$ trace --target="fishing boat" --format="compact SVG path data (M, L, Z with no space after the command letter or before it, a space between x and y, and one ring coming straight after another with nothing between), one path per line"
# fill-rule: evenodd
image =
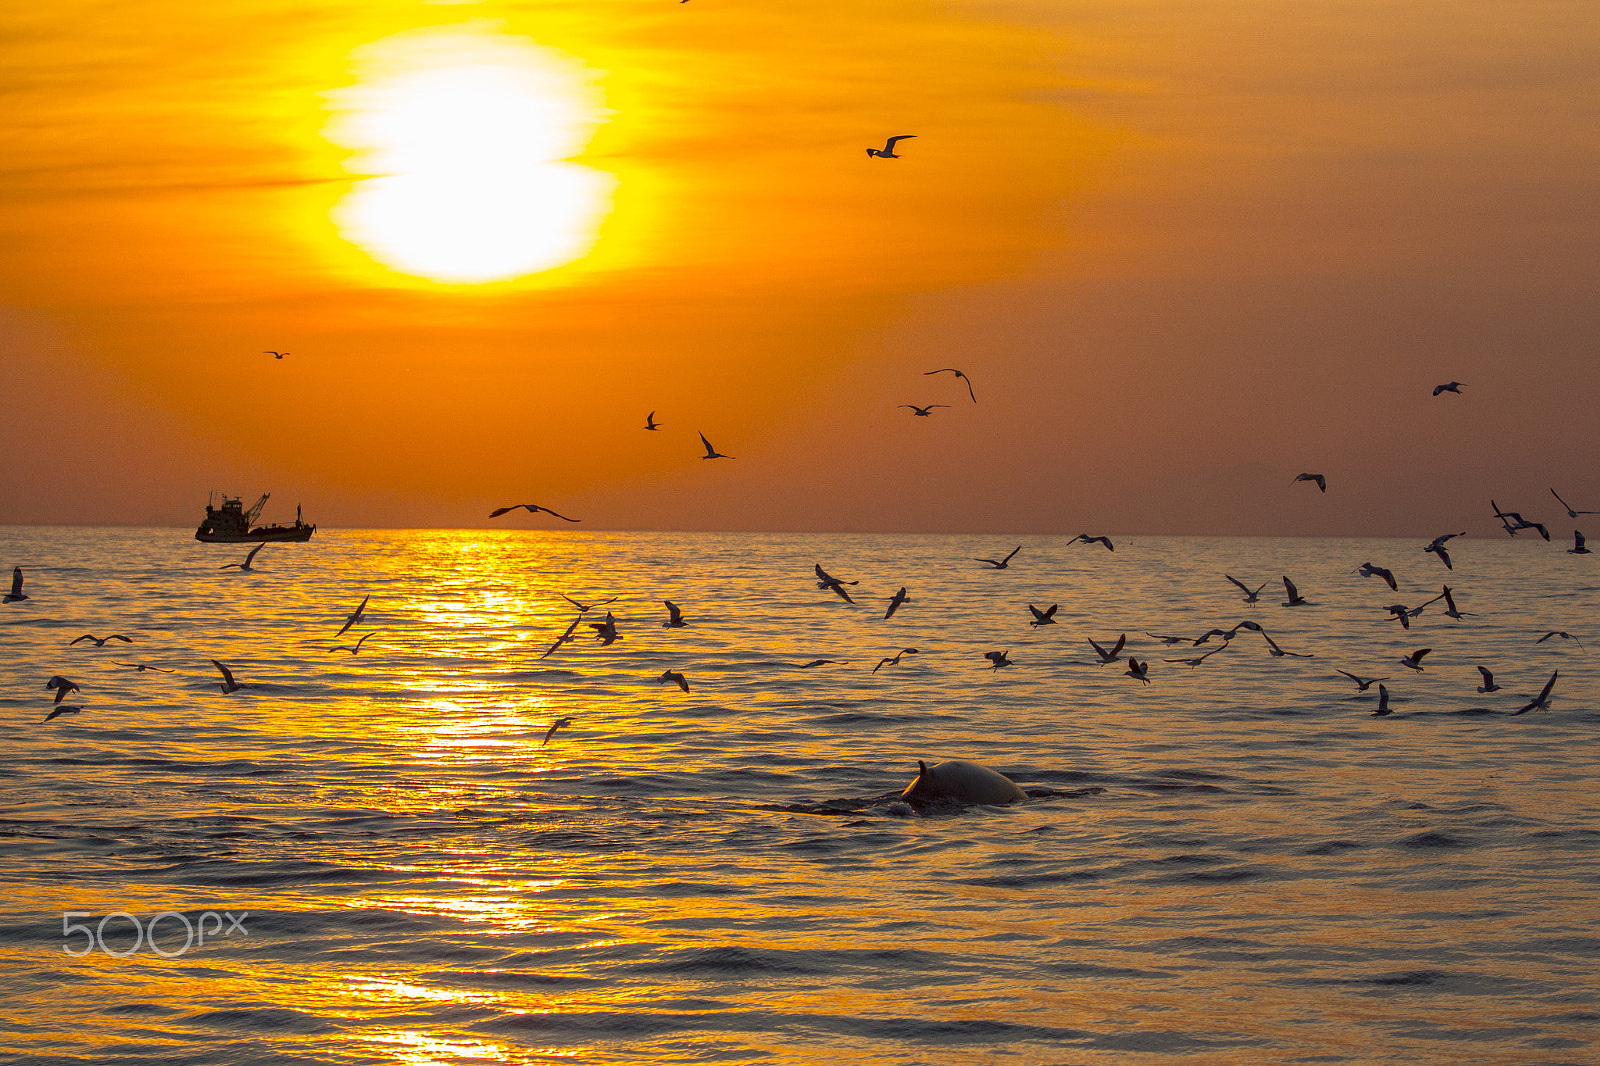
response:
M270 495L264 494L246 510L241 497L221 496L221 506L214 506L216 495L212 499L207 505L205 518L195 533L195 540L210 543L232 543L278 541L303 542L309 540L317 526L303 523L298 504L295 524L291 526L279 525L254 526Z

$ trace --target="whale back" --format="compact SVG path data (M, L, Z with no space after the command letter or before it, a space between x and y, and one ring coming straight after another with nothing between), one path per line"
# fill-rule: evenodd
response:
M930 767L919 759L919 775L902 793L902 799L914 805L945 803L1003 805L1025 800L1028 796L1014 782L990 768L965 760L949 760Z

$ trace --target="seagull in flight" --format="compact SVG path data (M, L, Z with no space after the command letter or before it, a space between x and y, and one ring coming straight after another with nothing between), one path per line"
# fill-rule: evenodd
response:
M1054 616L1058 609L1058 604L1053 604L1047 609L1042 611L1033 605L1028 603L1028 607L1035 619L1027 624L1036 627L1052 624L1056 624Z
M150 670L154 670L160 672L176 672L175 670L157 667L149 664L139 663L132 663L113 660L114 664L132 668L140 672Z
M1412 609L1403 604L1393 604L1385 608L1391 616L1390 620L1396 620L1400 621L1404 629L1409 629Z
M361 636L353 646L339 646L327 648L326 651L330 652L342 650L346 651L354 655L359 653L362 643L371 636L380 631L371 631Z
M1020 544L1001 560L997 560L984 558L977 558L973 561L985 562L995 569L1004 569L1008 568L1009 562L1020 550Z
M985 653L985 658L989 659L993 664L992 669L997 670L1003 667L1012 665L1013 661L1009 657L1009 648L1008 650L997 652L993 651Z
M846 582L830 575L814 562L814 568L818 581L817 588L822 589L828 589L832 591L845 601L851 603L855 602L844 589L844 585L858 585L860 581L852 581Z
M706 451L705 455L700 458L704 459L729 458L737 458L716 451L702 431L699 435Z
M1085 639L1090 643L1100 660L1099 665L1105 665L1118 661L1120 654L1126 643L1126 635L1122 633L1111 648L1107 649L1090 638Z
M929 376L940 373L947 372L953 373L958 379L962 379L966 383L972 402L976 403L975 393L973 391L970 379L963 371L953 368L942 368L934 371L924 372L924 376Z
M54 703L60 704L69 691L81 691L80 686L76 683L60 675L53 675L46 683L45 688L50 689L57 689Z
M648 431L658 431L661 425L654 420L654 410L647 415L647 420L646 424L643 428Z
M1399 660L1403 665L1420 673L1425 671L1420 661L1433 649L1427 648L1423 648L1415 651Z
M1188 666L1192 669L1203 663L1209 657L1229 647L1229 643L1225 642L1217 648L1198 657L1182 659L1162 660L1167 663L1183 664Z
M1559 675L1558 671L1553 673L1542 689L1539 695L1530 702L1518 710L1512 713L1513 716L1522 714L1532 710L1549 710L1549 703L1554 685Z
M1114 545L1108 537L1104 536L1096 536L1092 537L1086 533L1081 533L1068 542L1069 546L1073 544L1081 542L1085 544L1102 543L1109 551L1115 551Z
M1260 634L1268 646L1269 654L1274 657L1316 657L1311 653L1296 653L1284 651L1263 629Z
M900 158L894 150L898 141L906 139L913 139L917 135L898 135L887 138L884 149L867 148L866 151L869 157L892 158Z
M1190 643L1190 638L1177 636L1156 634L1149 631L1143 631L1145 635L1157 640L1166 645Z
M1326 480L1325 475L1313 473L1300 473L1295 477L1291 483L1303 481L1314 481L1321 492L1326 493Z
M249 571L253 569L252 563L257 553L265 546L265 542L255 546L248 554L245 560L241 563L232 563L219 567L219 569L239 568L242 571Z
M1542 643L1552 637L1558 637L1564 639L1573 640L1582 649L1582 645L1578 638L1565 631L1549 631L1534 642L1537 644Z
M1237 627L1233 630L1225 630L1214 628L1201 635L1192 642L1192 646L1197 646L1209 642L1212 636L1219 636L1223 637L1225 642L1234 638L1237 633Z
M895 666L899 664L902 656L910 654L912 655L920 653L918 648L903 648L901 651L892 657L881 658L878 664L872 669L874 674L885 665Z
M680 608L671 601L663 601L669 612L669 617L668 621L662 623L662 628L683 628L688 626L687 622L683 620Z
M1600 513L1593 511L1579 511L1574 509L1551 488L1550 490L1555 497L1567 511L1567 516L1574 519L1582 515Z
M1447 616L1458 620L1473 613L1459 611L1455 603L1452 593L1452 589L1448 586L1443 586L1441 596L1434 599L1444 598L1446 605L1446 609L1443 613Z
M582 520L567 517L545 507L534 504L518 504L497 508L489 514L489 518L496 518L520 508L527 510L531 515L542 511L565 521L576 523Z
M1288 607L1295 607L1305 605L1317 605L1300 596L1296 586L1285 574L1282 578L1288 598L1281 606Z
M125 636L120 634L112 634L105 638L99 638L92 634L85 634L69 642L69 647L83 641L92 641L96 647L103 647L107 641L114 640L118 640L127 643L132 643L133 641Z
M558 719L550 726L541 743L541 748L547 746L556 731L563 727L568 726L574 723L574 718L569 716Z
M1445 543L1452 538L1466 535L1465 532L1457 534L1445 534L1437 537L1426 547L1422 550L1426 553L1434 553L1446 565L1447 569L1453 570L1453 565L1450 557L1445 547Z
M848 665L848 661L841 661L825 659L817 659L810 662L800 665L798 669L808 669L824 665Z
M1389 715L1393 713L1389 708L1389 696L1385 685L1379 684L1379 701L1377 706L1372 713L1372 716L1376 717Z
M1491 693L1500 690L1502 687L1496 684L1492 672L1483 666L1478 666L1477 669L1482 678L1483 684L1477 688L1477 692L1481 694Z
M61 715L80 713L84 709L80 706L69 705L58 707L50 712L40 725L46 723Z
M670 681L678 685L682 691L686 693L690 691L690 687L684 674L670 670L667 670L657 679L658 683L663 683Z
M612 612L608 611L604 623L589 623L589 627L597 629L597 638L603 646L607 646L620 638L616 626L616 621Z
M1266 582L1259 586L1253 591L1237 579L1228 574L1224 574L1225 578L1232 583L1245 594L1243 602L1247 604L1256 604L1260 593L1265 587Z
M1461 395L1460 389L1466 387L1466 383L1452 381L1445 384L1441 384L1434 387L1432 395L1436 397L1445 392Z
M907 408L913 410L916 417L929 417L932 409L937 408L948 408L950 405L934 404L923 407L907 404L898 405L899 408Z
M354 612L347 616L347 619L344 625L335 635L337 637L341 635L362 619L366 605L370 599L370 595L363 599Z
M1130 656L1128 660L1128 668L1125 672L1126 676L1133 677L1146 684L1150 683L1147 674L1149 666L1149 661L1141 662Z
M587 613L588 610L595 609L599 606L605 605L615 601L619 597L611 597L606 600L600 601L593 605L588 605L582 604L568 597L564 594L558 593L559 597L580 610L580 614Z
M1372 684L1388 680L1388 677L1369 679L1365 679L1346 671L1340 670L1336 670L1336 672L1343 675L1355 682L1358 686L1358 692L1366 692Z
M286 351L282 352L270 350L266 350L262 354L271 354L275 356L275 358L280 360L291 353Z
M1586 538L1580 531L1574 530L1574 547L1566 550L1568 554L1590 554L1591 550L1586 547Z
M1355 572L1364 577L1371 577L1375 576L1383 578L1392 591L1397 591L1397 583L1391 570L1366 562L1361 565Z
M30 599L22 591L24 578L20 566L15 566L13 570L11 589L3 598L3 602L15 602Z
M903 585L896 594L892 597L890 601L884 617L886 620L892 617L903 603L911 602L911 598L907 594L907 589Z
M584 616L580 613L571 623L563 634L557 638L553 644L539 657L542 659L552 654L564 644L572 640L575 631Z
M221 673L223 681L218 684L224 694L230 694L244 686L236 681L230 669L219 661L212 659L211 663Z
M1491 505L1494 509L1495 517L1500 518L1503 526L1509 535L1515 536L1520 530L1531 528L1537 530L1545 541L1550 541L1550 536L1547 527L1541 523L1526 520L1519 512L1501 512L1495 502L1491 499Z

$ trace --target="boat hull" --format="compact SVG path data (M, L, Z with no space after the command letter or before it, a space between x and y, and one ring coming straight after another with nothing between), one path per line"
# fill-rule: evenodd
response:
M195 540L207 543L299 542L308 541L316 529L316 525L274 526L257 527L243 532L220 532L211 528L209 523L203 523L195 534Z

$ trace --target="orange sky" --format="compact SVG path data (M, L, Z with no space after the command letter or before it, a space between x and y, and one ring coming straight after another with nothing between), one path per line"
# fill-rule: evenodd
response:
M6 404L0 521L193 525L211 489L274 496L268 520L305 514L325 526L481 526L497 504L538 501L597 527L1423 535L1491 527L1487 500L1555 520L1552 485L1578 507L1600 510L1597 263L1600 259L1600 26L1589 0L1558 2L833 2L796 6L728 0L532 3L86 3L3 11L0 314ZM386 269L340 235L329 214L363 177L358 156L323 135L364 45L431 28L536 42L589 67L610 112L574 161L608 174L616 189L589 255L546 273L485 285L442 284ZM863 148L909 132L898 160L867 159ZM972 375L978 405L950 378L921 372L950 365ZM697 429L737 460L701 461ZM1301 470L1327 473L1330 492L1288 483ZM1430 397L1434 383L1467 381L1465 396ZM953 405L916 419L898 403ZM521 513L493 524L551 526Z

